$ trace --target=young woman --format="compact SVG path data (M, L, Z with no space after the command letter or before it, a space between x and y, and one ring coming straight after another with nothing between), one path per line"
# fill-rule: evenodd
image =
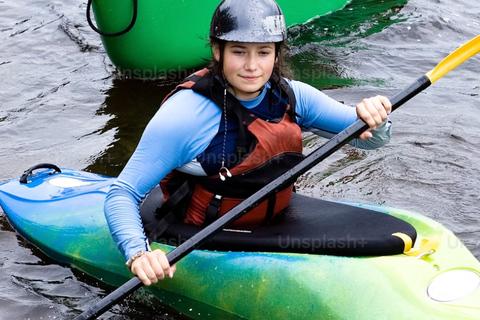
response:
M159 182L166 201L162 208L174 208L186 224L206 225L300 161L302 154L301 127L318 129L327 136L341 131L361 117L371 128L350 143L359 148L372 149L384 146L390 139L391 125L387 117L391 110L389 99L381 96L365 99L354 108L337 102L311 86L282 77L283 52L285 48L286 30L283 13L274 0L223 0L217 8L211 22L210 37L214 59L210 68L196 73L169 95L148 125L136 150L108 194L105 206L105 213L113 237L124 256L131 271L147 286L167 276L173 277L175 266L170 266L163 252L159 250L151 251L144 233L138 207L140 202ZM273 217L288 205L293 187L289 186L258 206L235 223L239 225L253 225L268 224ZM182 206L171 206L172 198L181 198ZM182 197L174 196L183 193Z

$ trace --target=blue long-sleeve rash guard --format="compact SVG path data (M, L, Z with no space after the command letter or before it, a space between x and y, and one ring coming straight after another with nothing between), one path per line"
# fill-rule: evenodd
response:
M113 238L126 260L140 251L150 250L144 233L138 207L140 201L174 168L197 175L204 175L200 165L195 165L195 158L206 149L217 132L220 124L222 111L217 105L207 98L186 88L177 93L165 102L148 124L134 153L108 193L105 204L105 214ZM302 82L288 80L295 94L296 102L297 123L304 128L317 128L316 133L328 137L343 130L357 120L356 109L338 102L312 87ZM381 147L390 140L391 130L391 123L388 121L372 132L373 137L367 140L353 139L351 144L359 148L370 149ZM253 108L261 102L267 92L265 88L258 97L251 100L239 100L247 108Z

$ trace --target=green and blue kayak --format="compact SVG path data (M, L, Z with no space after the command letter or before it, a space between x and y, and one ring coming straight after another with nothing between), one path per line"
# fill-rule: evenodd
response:
M117 36L102 36L102 42L111 61L125 76L135 78L166 78L181 74L185 70L189 70L206 65L206 59L211 59L211 52L208 46L209 26L214 11L221 0L165 0L161 1L155 0L90 0L89 3L93 9L96 26L103 33L120 33L127 30L124 34ZM301 2L289 0L277 0L284 13L287 26L304 23L311 19L342 8L351 0L330 0L326 1L312 0L305 0Z
M434 319L480 319L480 263L454 234L435 221L413 212L376 205L326 201L295 194L288 208L268 226L253 228L227 228L215 236L201 248L193 251L180 261L175 276L145 289L150 291L164 303L195 319ZM9 221L19 234L54 259L79 269L111 285L119 286L132 277L112 239L103 212L103 205L106 194L114 178L71 169L61 169L52 165L42 165L0 185L0 203ZM152 247L168 251L198 231L198 227L175 223L161 235L151 240ZM155 210L161 203L161 193L156 187L144 201L141 211L147 234L157 221Z

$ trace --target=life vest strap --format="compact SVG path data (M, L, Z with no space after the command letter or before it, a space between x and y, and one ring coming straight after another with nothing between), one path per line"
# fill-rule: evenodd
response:
M268 203L267 210L264 221L263 221L261 225L264 226L268 225L272 219L274 215L274 211L276 202L277 194L272 194L268 199Z
M153 220L155 225L152 230L149 236L154 239L159 238L168 228L172 224L176 222L183 221L185 212L184 210L176 210L181 203L192 193L193 189L193 185L191 181L187 179L168 199L163 205L155 210L155 214L158 220Z
M212 199L208 205L205 214L206 212L205 220L203 226L207 226L217 219L219 214L223 196L216 194Z

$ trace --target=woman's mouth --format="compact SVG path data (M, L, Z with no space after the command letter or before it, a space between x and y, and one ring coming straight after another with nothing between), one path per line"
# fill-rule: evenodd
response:
M257 76L240 76L245 80L251 82L252 82L256 81L259 77Z

